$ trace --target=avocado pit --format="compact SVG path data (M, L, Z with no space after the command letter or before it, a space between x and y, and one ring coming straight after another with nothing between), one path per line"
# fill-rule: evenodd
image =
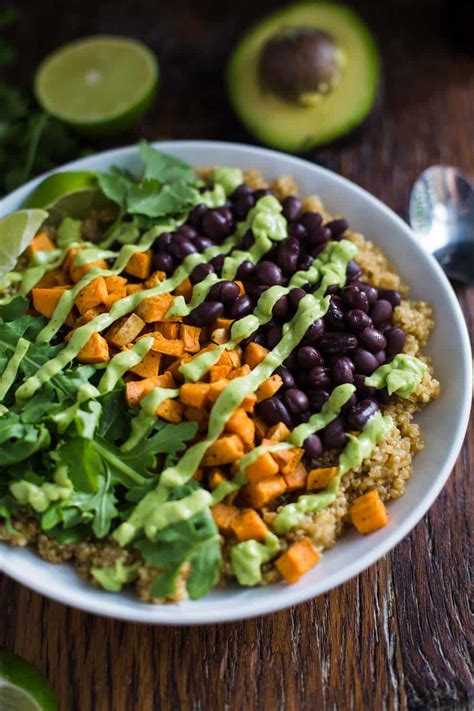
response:
M315 28L292 28L279 32L267 41L262 50L259 63L259 73L262 86L285 100L306 105L313 105L334 89L340 79L343 66L343 52L329 33Z

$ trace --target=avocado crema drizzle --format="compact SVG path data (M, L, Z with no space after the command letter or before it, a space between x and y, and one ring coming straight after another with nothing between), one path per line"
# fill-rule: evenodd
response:
M208 430L204 439L190 447L176 464L163 471L156 489L148 493L112 535L122 545L126 545L143 529L148 537L177 521L188 519L205 508L213 505L246 483L245 469L263 453L301 446L309 435L323 428L336 417L353 392L353 385L337 386L321 411L291 432L287 442L261 445L242 457L234 480L221 483L212 493L200 489L178 501L168 501L171 490L191 480L209 446L220 436L228 419L241 402L278 368L303 338L310 325L328 311L330 297L324 295L330 285L344 286L347 263L357 254L357 248L350 241L330 242L308 269L294 274L287 287L272 286L260 298L254 313L237 321L232 325L230 341L198 356L179 369L188 380L198 381L220 357L225 349L232 349L270 319L273 307L278 299L298 285L321 283L317 291L302 298L295 315L284 327L282 339L248 375L233 380L218 397L210 413ZM172 291L199 265L218 255L225 256L221 279L213 274L194 287L189 304L181 297L176 297L166 316L185 315L204 301L213 283L234 277L241 263L248 260L256 264L272 246L273 242L285 239L287 230L280 203L270 195L258 200L243 223L239 223L236 232L219 246L212 246L202 253L187 256L171 277L153 287L118 300L109 312L98 316L76 330L65 348L24 382L16 391L16 401L20 403L32 397L42 384L61 371L79 352L93 334L105 330L118 319L133 311L143 299ZM298 501L281 508L273 524L276 532L284 532L295 526L305 514L325 508L336 498L340 480L344 473L360 464L390 427L391 419L378 413L372 417L358 436L348 435L350 441L341 454L338 474L323 492L299 497ZM182 221L153 228L143 235L139 245L124 245L118 254L113 269L105 270L94 267L70 290L62 296L49 322L37 337L37 341L50 341L64 323L78 293L94 278L121 273L134 252L147 250L161 232L176 228ZM97 388L90 389L86 396L92 398L111 390L126 371L138 363L152 347L152 338L143 337L128 351L115 355L106 368ZM157 408L165 399L178 396L179 390L156 388L142 401L139 414L132 419L132 431L128 441L121 446L124 451L134 446L154 423ZM23 355L27 353L27 344L21 343L0 380L0 393L4 376L13 379ZM96 248L85 250L76 256L76 266L104 257L105 253ZM273 539L259 545L265 552L256 550L252 553L264 561L277 554ZM248 251L236 249L248 228L253 230L255 242ZM242 555L244 543L234 546L236 567ZM397 365L410 372L413 382L413 368L401 361ZM388 372L383 372L378 388L386 385Z

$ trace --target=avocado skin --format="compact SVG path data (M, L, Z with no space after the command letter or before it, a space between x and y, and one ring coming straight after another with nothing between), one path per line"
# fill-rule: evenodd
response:
M280 9L264 18L245 33L232 53L227 67L226 82L230 101L236 113L249 132L261 143L292 153L307 153L315 148L335 143L345 143L347 139L355 137L369 121L371 113L379 109L383 98L380 55L376 41L367 26L351 8L338 3L314 2L310 3L297 3ZM249 56L258 66L258 51L262 49L257 38L264 31L266 41L288 26L302 27L301 16L309 18L308 26L330 33L338 41L337 24L344 23L350 30L357 43L357 51L363 53L365 64L365 72L359 79L366 94L357 106L347 105L343 97L334 123L330 120L319 121L317 108L297 107L308 116L307 126L295 128L286 112L289 103L283 100L278 104L273 101L272 111L266 116L260 109L267 103L268 91L258 81L258 67L255 73L256 78L254 92L261 92L249 100L242 90L240 78L248 68ZM351 63L351 47L343 47L347 55L347 64ZM320 10L326 15L326 24L320 24ZM333 25L328 27L327 19L329 12L333 17ZM273 129L278 123L285 128L284 133Z

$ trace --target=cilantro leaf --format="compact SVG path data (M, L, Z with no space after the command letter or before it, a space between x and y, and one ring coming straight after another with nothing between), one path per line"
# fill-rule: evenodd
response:
M127 202L127 209L129 213L142 215L153 218L162 217L183 212L195 204L198 194L196 189L184 183L175 183L167 184L161 187L159 181L152 179L148 179L132 187L129 192Z
M159 151L153 147L146 141L139 142L139 153L144 165L144 179L154 179L162 183L171 183L176 182L183 183L196 184L197 180L197 175L189 164L175 156Z

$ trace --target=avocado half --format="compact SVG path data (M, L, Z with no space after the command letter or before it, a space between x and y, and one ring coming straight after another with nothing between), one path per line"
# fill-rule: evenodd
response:
M324 2L314 2L291 5L272 14L248 31L236 48L230 60L227 71L228 90L234 109L250 132L265 144L291 152L303 152L317 146L329 143L349 132L366 119L376 102L380 77L380 57L374 38L360 18L346 6Z

